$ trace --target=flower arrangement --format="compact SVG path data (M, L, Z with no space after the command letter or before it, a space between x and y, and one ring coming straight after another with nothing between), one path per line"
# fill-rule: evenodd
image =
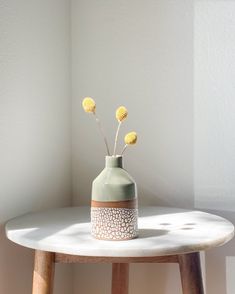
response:
M100 120L97 115L96 110L96 104L94 100L90 97L87 97L83 99L82 104L83 108L86 113L90 113L94 115L97 124L104 141L106 147L107 155L111 156L110 150L106 136ZM128 112L126 108L127 107L121 106L117 108L116 113L116 117L118 124L115 136L113 152L112 156L114 157L118 156L117 153L117 145L120 129L123 122L127 117L128 116ZM125 143L120 155L122 156L127 148L128 146L136 144L137 140L137 133L133 131L128 133L127 133L124 138L124 143Z
M105 158L105 167L96 178L92 181L91 198L91 235L95 238L105 240L127 240L135 238L138 236L138 211L137 190L137 186L135 181L123 167L123 155L127 148L137 143L137 133L133 131L126 134L124 138L124 146L120 154L117 153L117 144L121 126L128 116L128 112L125 106L121 106L116 109L115 115L117 122L117 126L112 153L110 147L100 120L97 114L95 101L90 96L83 99L82 104L84 111L93 115L97 123L105 144L107 152L107 156Z

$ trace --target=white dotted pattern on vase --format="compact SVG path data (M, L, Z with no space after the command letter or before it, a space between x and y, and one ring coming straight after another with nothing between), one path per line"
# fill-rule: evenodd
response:
M91 207L91 232L94 237L98 239L111 240L121 240L132 239L137 237L137 233L138 227L137 223L138 221L138 209L118 208L109 208Z

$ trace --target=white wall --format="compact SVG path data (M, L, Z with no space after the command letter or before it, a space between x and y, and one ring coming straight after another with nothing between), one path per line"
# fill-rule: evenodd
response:
M126 153L125 166L138 182L140 204L152 204L193 207L193 192L193 1L186 0L172 1L161 0L135 1L113 1L73 0L72 5L72 36L73 116L73 140L74 172L73 176L74 204L89 204L91 183L103 167L105 150L94 120L81 110L81 99L88 95L96 99L98 115L102 117L109 141L113 141L116 124L114 114L116 107L123 104L129 109L129 116L122 129L122 135L129 130L136 129L139 134L139 143ZM180 281L176 265L172 267L158 265L136 265L131 267L131 277L130 281L131 293L139 294L144 292L155 293L157 288L160 293L180 293ZM75 293L109 293L110 283L110 267L105 265L80 265L76 267Z
M66 0L42 0L38 1L22 0L0 1L0 181L0 219L1 223L0 244L0 294L25 293L30 293L33 257L31 252L6 240L3 225L6 220L20 214L30 211L57 206L62 206L70 204L71 191L70 156L70 85L69 81L70 77L69 59L70 51L70 3ZM56 294L71 293L71 271L69 267L64 266L56 272Z
M128 169L140 184L139 189L140 203L149 203L167 204L179 206L191 206L193 202L193 159L192 155L193 147L193 94L192 90L193 64L193 1L159 1L149 0L143 5L143 1L105 1L81 0L72 2L72 25L73 105L74 127L73 131L74 151L74 203L89 203L91 182L104 165L105 149L94 121L81 108L82 97L89 95L95 98L97 103L97 112L102 119L110 142L114 141L116 122L114 115L116 107L123 104L129 109L129 116L122 129L122 135L130 129L136 129L139 134L139 144L127 153L125 160ZM145 163L139 169L140 161ZM143 174L148 175L143 180Z
M234 82L235 70L235 1L196 1L195 8L195 52L194 56L195 72L195 162L195 197L196 205L200 207L217 209L235 211L235 152L235 134L234 130L235 122L235 84Z
M221 215L229 219L235 224L235 131L235 85L234 81L235 71L235 1L215 1L195 1L194 36L194 116L194 158L195 162L194 167L195 206L201 209L214 209L214 213ZM235 269L234 259L235 251L235 240L232 240L229 244L218 249L212 250L207 253L206 262L207 289L209 294L219 294L224 293L231 294L235 293L234 277L232 277Z

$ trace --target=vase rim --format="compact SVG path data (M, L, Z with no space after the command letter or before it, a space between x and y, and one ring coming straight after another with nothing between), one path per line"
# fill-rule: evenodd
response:
M106 167L118 167L122 168L123 164L123 156L118 155L116 156L106 156L105 159L105 163Z

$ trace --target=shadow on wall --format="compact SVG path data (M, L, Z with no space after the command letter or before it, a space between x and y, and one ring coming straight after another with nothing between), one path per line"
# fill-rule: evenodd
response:
M182 294L181 281L180 279L179 268L177 264L156 264L132 264L130 270L130 293L134 293L138 294L145 293L157 293L161 294L166 293L172 293L172 285L174 285L174 289L173 294Z
M33 251L19 246L8 240L5 235L5 229L3 223L0 226L0 238L1 242L0 249L0 264L5 266L0 266L0 293L10 294L11 293L30 293L31 289L31 279L32 275L33 265ZM9 276L11 276L11 281L9 284ZM18 266L13 266L17 263ZM20 268L25 270L19 270Z
M180 194L180 190L174 189L172 185L165 180L161 179L156 176L155 181L153 178L150 184L149 182L149 186L143 185L143 180L141 179L142 175L141 176L139 180L137 178L138 191L138 195L139 205L152 205L172 207L178 207L185 208L189 209L194 207L191 203L191 200L186 201L185 202L183 198L178 196Z
M229 279L228 274L232 269L226 261L230 260L233 261L235 254L235 237L230 242L221 247L214 248L206 252L206 286L207 294L234 294L234 284L233 286L234 277ZM235 225L235 213L222 211L206 210L207 212L219 215L227 219Z

